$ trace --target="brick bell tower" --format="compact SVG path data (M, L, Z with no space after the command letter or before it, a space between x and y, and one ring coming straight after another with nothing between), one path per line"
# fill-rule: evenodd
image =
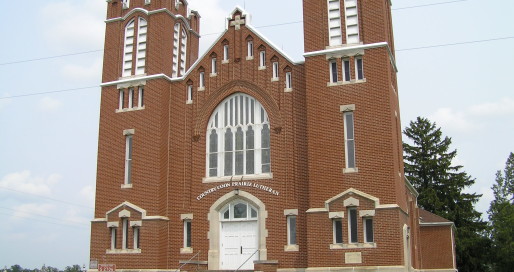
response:
M116 264L118 268L163 269L168 267L170 238L168 231L168 196L167 192L168 158L176 155L180 148L175 148L168 153L171 110L180 111L184 105L167 105L175 95L180 102L187 100L182 91L185 86L181 79L198 57L200 17L196 11L189 10L187 0L107 0L107 8L104 59L102 79L96 190L95 215L91 225L91 258L101 264Z
M305 71L306 89L309 185L308 238L308 251L327 256L332 266L382 266L405 267L414 265L411 257L416 255L411 249L408 230L413 227L416 193L404 178L401 132L391 15L391 2L387 0L303 0L304 16ZM327 216L333 219L334 226L327 226L322 231L342 228L334 233L334 241L329 248L324 246L328 241L320 241L318 232ZM322 266L317 255L309 254L308 267Z

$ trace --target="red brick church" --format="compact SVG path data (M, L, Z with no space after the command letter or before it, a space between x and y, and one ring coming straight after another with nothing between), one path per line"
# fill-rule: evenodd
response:
M188 9L187 0L107 0L106 34L101 98L95 216L91 226L91 259L101 264L115 264L118 271L176 271L234 270L295 272L312 271L456 271L453 223L417 208L416 201L418 194L404 176L403 167L401 130L390 0L303 0L304 36L304 61L294 61L253 27L246 11L237 6L228 16L225 30L203 56L199 56L200 13Z

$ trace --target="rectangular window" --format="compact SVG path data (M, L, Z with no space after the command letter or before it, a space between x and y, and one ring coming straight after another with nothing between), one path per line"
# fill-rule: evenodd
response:
M111 248L113 251L116 247L117 245L117 228L113 227L111 227Z
M127 249L128 247L128 237L129 223L128 218L123 218L122 221L123 232L122 235L122 249Z
M129 0L122 0L122 8L125 9L129 8L130 2Z
M344 116L345 136L345 154L346 168L356 168L355 153L354 127L354 117L353 112L346 112L342 115Z
M189 220L185 220L184 223L184 242L183 247L186 248L190 248L191 246L191 221Z
M357 7L357 0L346 0L344 1L345 7L345 11L346 39L347 39L346 43L349 44L353 44L358 43L360 42L359 35L358 12Z
M370 243L374 242L373 224L373 220L371 217L367 217L363 219L364 225L364 229L365 241L366 243Z
M259 54L259 66L261 67L265 67L266 63L265 58L266 60L266 52L264 51L260 51Z
M340 218L335 218L337 219L333 219L333 243L336 244L341 244L343 243L342 224L342 219Z
M286 83L285 81L286 87L287 89L291 89L292 87L292 73L290 72L286 72Z
M133 243L134 249L140 249L140 228L138 227L134 227L133 230L134 239Z
M125 90L121 89L119 91L119 110L122 110L124 105L124 91Z
M279 63L277 62L273 62L273 78L275 79L279 77Z
M139 88L138 99L138 107L140 108L144 106L144 87L140 86Z
M248 41L247 46L247 56L249 57L253 57L253 41Z
M188 103L192 103L193 93L193 87L192 85L188 85L187 88L187 101Z
M224 45L223 56L223 60L226 61L229 59L229 47L228 45Z
M134 92L133 88L131 88L129 89L128 100L128 108L133 108Z
M356 76L357 80L361 80L364 79L363 70L363 61L362 57L357 57L355 58Z
M351 80L350 71L350 60L348 59L343 59L342 63L343 69L343 81L348 82Z
M132 183L131 178L132 158L133 135L126 135L126 147L125 166L125 184L130 184Z
M288 245L295 245L297 244L296 237L296 216L292 215L291 216L287 216L287 231L288 229L287 235L288 241Z
M205 74L204 72L200 72L199 77L199 88L204 88L205 86Z
M329 62L330 76L330 82L333 83L337 83L338 79L338 76L337 65L336 61L331 61Z
M328 0L328 9L329 43L330 46L343 44L342 43L341 19L340 4L340 0Z
M348 215L349 215L348 219L349 237L349 242L352 243L356 243L358 242L357 227L357 209L355 208L349 208L348 211Z
M217 72L217 62L216 58L212 58L211 63L211 74L216 74Z

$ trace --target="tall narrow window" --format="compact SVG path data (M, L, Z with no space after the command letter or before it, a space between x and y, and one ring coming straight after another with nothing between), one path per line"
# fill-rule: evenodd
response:
M129 223L128 218L123 218L122 221L122 241L122 249L127 249L128 247L128 239Z
M340 218L336 218L334 219L333 220L333 243L336 244L341 244L343 243L342 224L342 219Z
M180 24L178 23L176 23L174 27L173 49L172 71L172 77L177 77L178 75L178 66L179 46L179 42L180 28Z
M129 89L128 98L128 107L129 109L133 108L134 98L134 89L132 88Z
M329 37L329 44L330 46L343 44L342 43L341 19L340 4L340 0L328 0L328 15Z
M287 231L288 245L295 245L297 244L296 235L296 221L297 217L294 215L289 215L291 216L287 216Z
M217 62L216 58L212 58L211 61L211 73L212 75L216 75L217 73Z
M343 69L343 81L347 82L351 80L350 71L350 60L348 59L343 59L342 63Z
M352 243L356 243L358 242L357 229L357 209L355 208L349 208L348 211L348 218L349 238L349 242Z
M273 62L273 77L274 79L278 79L279 75L279 63L277 62Z
M112 250L116 249L117 245L117 229L116 227L112 227L110 228L111 236L111 248Z
M129 8L130 2L130 0L122 0L122 8L125 9Z
M247 44L247 56L249 57L253 57L253 41L248 41Z
M337 64L335 60L333 60L329 62L330 76L330 82L333 83L337 83L338 81L338 75Z
M132 75L132 70L133 50L134 44L135 24L135 20L133 19L126 25L125 30L124 52L123 59L123 70L122 75L123 77Z
M359 0L344 0L345 9L346 33L347 44L353 44L358 43L360 42L359 33L359 25L358 18L357 1Z
M147 21L143 18L140 17L138 23L138 32L136 60L136 75L140 75L145 73L146 54L147 40Z
M140 228L138 227L134 227L133 229L133 233L134 237L133 244L134 249L140 249Z
M264 50L259 52L259 66L261 67L265 67L266 65L266 53Z
M144 88L145 87L141 86L137 89L139 90L138 95L138 107L141 108L144 106Z
M229 57L229 45L224 45L223 50L223 59L224 61L228 61Z
M356 74L357 80L362 80L364 79L363 68L363 61L362 57L356 57L355 60Z
M124 91L125 90L121 89L119 91L119 110L122 110L124 106Z
M292 73L290 72L286 72L286 82L285 80L286 89L291 89L292 87Z
M132 184L131 175L132 162L132 158L133 146L132 148L133 142L133 135L129 134L130 135L126 135L126 147L125 166L125 182L123 183L127 184L125 185Z
M256 174L256 175L270 173L271 171L270 154L270 128L268 116L262 105L252 97L241 93L237 93L226 98L215 110L211 116L208 125L207 134L207 173L208 177L227 177Z
M190 248L191 246L191 230L192 225L191 220L184 220L184 240L183 247L186 248Z
M193 87L192 85L188 85L187 88L187 102L185 103L192 103L193 97Z
M205 88L205 74L204 72L200 72L199 75L199 88Z
M373 223L373 218L371 217L366 217L364 219L363 217L364 228L365 243L370 243L374 242Z
M344 116L345 136L345 150L346 168L356 168L355 153L354 127L354 116L353 112L349 111L351 112L344 112Z
M187 34L185 30L183 28L181 34L180 54L180 76L183 76L185 73L186 66L187 46Z

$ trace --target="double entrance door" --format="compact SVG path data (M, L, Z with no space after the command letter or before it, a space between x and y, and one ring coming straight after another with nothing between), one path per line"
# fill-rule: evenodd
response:
M254 266L254 260L258 260L259 255L256 251L258 248L258 229L257 220L253 221L237 221L221 222L221 244L221 269L236 269L241 266L240 270L251 270Z

